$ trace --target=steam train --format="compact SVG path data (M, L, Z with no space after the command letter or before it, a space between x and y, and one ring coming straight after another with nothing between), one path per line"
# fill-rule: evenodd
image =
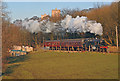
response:
M75 51L103 51L107 52L108 45L107 47L107 45L103 39L88 38L83 38L85 39L81 38L83 39L71 39L57 40L53 40L45 41L44 43L44 47L49 49L52 50L67 50L70 51L68 50Z

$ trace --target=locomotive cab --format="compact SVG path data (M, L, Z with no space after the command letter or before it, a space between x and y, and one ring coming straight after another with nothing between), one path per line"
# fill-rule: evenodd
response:
M84 39L83 49L88 51L88 50L92 51L90 50L94 51L99 50L99 48L100 40L98 39L86 39L85 41Z

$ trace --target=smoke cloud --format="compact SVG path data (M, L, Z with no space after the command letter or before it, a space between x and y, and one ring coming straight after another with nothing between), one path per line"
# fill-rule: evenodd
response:
M78 33L85 32L83 33L87 32L94 33L100 35L102 35L103 29L101 24L96 22L97 21L89 20L88 19L88 18L84 16L80 17L78 16L75 18L71 18L73 17L69 15L68 14L65 18L58 23L54 23L48 20L42 20L44 21L37 20L38 18L36 20L34 19L35 20L31 19L26 19L20 22L19 20L19 22L22 27L26 29L30 32L32 33L37 32L35 33L39 32L48 33L53 32L57 34L59 32L64 32L62 33L66 32L73 33L77 32ZM18 26L18 20L13 23L16 24L16 22Z

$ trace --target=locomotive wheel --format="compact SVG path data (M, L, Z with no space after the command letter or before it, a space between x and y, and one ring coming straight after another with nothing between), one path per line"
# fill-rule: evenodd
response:
M107 52L107 50L108 49L104 48L104 52Z

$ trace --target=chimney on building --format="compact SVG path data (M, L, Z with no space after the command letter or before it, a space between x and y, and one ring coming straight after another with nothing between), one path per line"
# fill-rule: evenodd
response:
M45 14L43 15L41 15L41 20L42 20L49 15Z
M57 18L55 17L59 18L60 16L60 9L59 11L56 7L55 10L52 10L52 17L54 17Z

